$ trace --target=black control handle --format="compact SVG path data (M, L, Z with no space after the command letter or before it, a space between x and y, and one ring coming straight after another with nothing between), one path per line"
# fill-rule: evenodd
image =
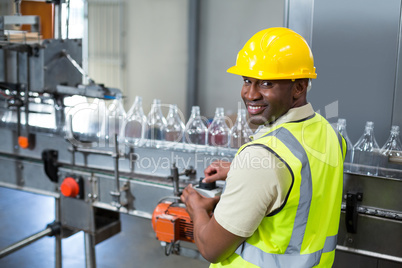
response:
M362 193L348 192L346 198L346 218L345 216L346 226L347 232L352 233L357 233L358 212L358 201L362 201L363 195Z
M207 190L211 190L216 189L216 182L214 181L209 183L205 183L201 181L205 178L200 178L199 183L199 188Z
M58 151L54 150L44 150L42 153L42 159L44 163L44 169L46 174L52 182L58 182L58 166L59 168L58 159Z

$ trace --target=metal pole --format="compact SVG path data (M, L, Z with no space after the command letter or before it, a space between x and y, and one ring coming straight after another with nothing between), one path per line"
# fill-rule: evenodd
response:
M121 204L120 196L120 192L119 173L119 148L118 138L117 134L114 135L115 151L115 166L114 164L115 170L114 172L115 176L116 187L117 199L117 203L119 209Z
M289 26L289 12L290 0L285 0L284 15L284 21L283 23L284 27L288 28Z
M187 85L187 99L186 116L190 117L192 106L198 104L198 76L199 54L200 16L200 0L189 0L188 33L188 69L187 78L188 76Z
M62 234L57 234L59 235L55 235L55 267L58 268L62 268ZM55 221L57 222L61 222L60 203L60 198L55 198Z
M51 234L52 232L52 230L49 226L48 228L24 239L0 251L0 259L18 250L19 249L24 247L42 238Z
M88 233L85 232L84 236L85 244L85 252L86 264L86 268L96 268L96 263L95 248L94 239L92 235Z
M82 58L83 58L82 62L82 66L86 73L88 73L89 68L88 67L89 63L88 62L88 54L89 56L88 47L88 41L89 37L88 32L88 0L84 0L84 30L82 40ZM83 77L83 82L84 84L88 84L87 78Z
M116 187L116 191L110 191L110 196L111 194L114 200L114 204L118 210L119 209L121 208L121 202L120 195L121 195L120 191L119 172L119 146L117 134L115 134L114 137L115 152L112 156L114 160L114 171Z
M60 3L54 5L55 13L54 11L55 17L55 21L54 34L54 38L57 39L62 39L62 2L64 1L60 1Z

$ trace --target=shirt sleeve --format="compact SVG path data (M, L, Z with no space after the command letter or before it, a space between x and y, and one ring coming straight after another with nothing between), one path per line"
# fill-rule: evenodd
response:
M285 200L292 182L291 174L285 164L265 148L258 146L248 146L239 154L233 160L227 177L225 189L215 209L214 214L215 219L224 229L238 236L245 237L250 237L255 231L264 217L274 210L280 207Z

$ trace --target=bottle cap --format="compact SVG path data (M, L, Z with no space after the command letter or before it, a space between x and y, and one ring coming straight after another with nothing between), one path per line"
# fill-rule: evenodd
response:
M371 121L367 121L366 123L366 127L370 127L373 128L374 127L374 123Z
M342 118L339 118L338 121L338 125L341 126L346 126L346 119Z
M372 131L374 128L374 123L371 121L367 121L365 127L365 131Z
M395 125L391 127L391 133L395 134L399 134L400 130L399 131L399 126L395 126Z
M223 117L224 115L224 108L222 107L218 107L217 109L216 107L215 116L218 117Z
M192 110L191 113L194 114L195 114L199 115L200 111L200 107L198 106L192 106Z

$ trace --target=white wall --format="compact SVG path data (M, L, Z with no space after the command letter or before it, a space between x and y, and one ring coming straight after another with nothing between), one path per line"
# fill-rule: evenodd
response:
M213 116L216 107L224 107L226 115L231 112L236 113L239 101L241 101L240 94L242 83L242 78L226 72L227 69L235 64L237 53L252 35L265 28L283 26L284 14L284 0L203 0L201 3L201 29L199 92L198 98L201 109L201 113L209 117Z
M188 0L130 0L126 2L127 6L126 18L127 40L127 87L125 91L127 98L128 107L133 102L136 95L142 96L144 112L148 113L152 101L155 97L161 99L162 104L176 104L184 112L186 108L187 62L188 56L187 41Z

